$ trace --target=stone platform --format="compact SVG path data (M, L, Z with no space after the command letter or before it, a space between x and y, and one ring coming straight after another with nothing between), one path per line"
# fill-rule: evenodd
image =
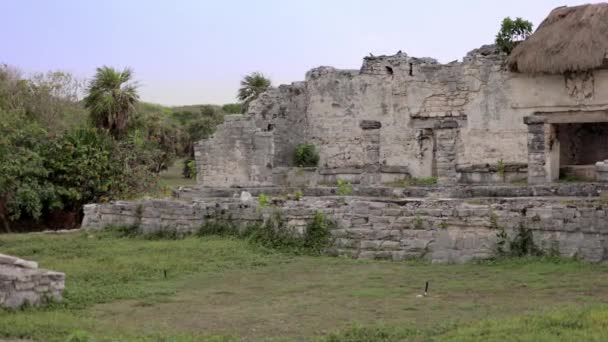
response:
M206 220L215 219L228 220L241 225L262 221L279 211L290 229L301 232L315 213L320 212L336 222L338 226L331 232L334 239L330 254L364 258L400 260L416 258L423 258L433 262L464 262L474 259L490 258L496 255L498 236L503 230L512 240L521 228L531 231L536 245L545 251L595 262L608 260L608 199L600 195L603 186L595 184L558 185L539 187L468 187L438 188L427 191L411 188L399 189L400 193L417 190L422 197L378 196L357 196L365 190L354 188L352 196L318 195L315 189L305 189L303 199L290 201L285 194L289 189L282 189L283 195L275 197L272 205L261 207L256 200L241 201L237 194L243 189L224 189L225 194L216 189L214 195L227 195L218 197L95 204L85 206L84 229L101 229L109 225L137 225L144 234L172 228L183 234L195 232ZM476 197L475 194L520 195L512 197ZM395 189L370 188L371 191L392 193ZM268 188L258 188L254 194L267 193ZM558 196L571 193L579 196ZM453 197L441 197L442 192Z
M65 274L60 272L56 272L38 268L38 264L32 261L28 261L11 256L0 254L0 307L15 309L19 308L26 304L36 306L45 304L50 301L61 301L65 283Z

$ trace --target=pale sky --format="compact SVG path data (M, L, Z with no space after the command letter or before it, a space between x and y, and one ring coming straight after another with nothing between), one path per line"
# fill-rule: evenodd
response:
M417 57L434 57L443 63L462 58L467 52L484 44L492 43L504 16L522 17L533 22L535 28L555 6L584 4L591 1L561 0L437 0L417 1L395 0L308 0L300 1L278 0L215 0L0 0L0 62L16 66L26 73L54 70L69 71L83 78L91 77L97 66L106 65L121 68L128 66L134 69L142 100L167 105L234 102L241 76L258 70L269 76L275 85L302 80L309 69L322 65L351 69L360 69L363 56L369 55L393 54L400 50Z

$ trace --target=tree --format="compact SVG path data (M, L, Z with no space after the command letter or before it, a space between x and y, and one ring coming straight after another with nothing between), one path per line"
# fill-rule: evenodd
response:
M85 106L90 112L91 119L94 125L105 130L117 138L123 135L127 127L128 122L131 115L139 98L136 84L130 83L133 73L131 69L126 68L122 71L106 66L97 69L97 70L87 89L88 94L84 99Z
M58 71L53 72L37 73L28 79L29 93L26 109L29 116L39 122L45 129L51 133L59 133L76 127L81 128L86 126L86 111L83 107L80 101L86 83L69 73Z
M510 54L517 44L527 38L532 33L533 27L532 23L519 17L514 20L507 16L502 22L500 30L496 36L496 44L501 51Z
M240 102L241 100L242 108L243 112L246 112L248 107L250 103L254 100L262 93L271 87L271 80L265 77L262 73L258 72L254 72L250 74L245 76L241 82L241 87L239 88L237 97Z

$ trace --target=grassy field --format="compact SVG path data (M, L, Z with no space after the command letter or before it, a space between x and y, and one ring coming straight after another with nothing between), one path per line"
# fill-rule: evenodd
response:
M289 255L262 248L241 240L213 237L172 240L147 240L140 238L121 238L110 232L94 233L57 234L0 235L0 252L39 261L41 266L67 273L65 302L43 309L26 309L15 312L0 311L0 338L15 339L24 338L41 341L84 341L127 341L230 341L234 340L415 341L505 341L608 340L608 266L587 264L566 260L516 259L467 265L431 265L420 262L400 263ZM430 296L419 298L426 280L430 281Z

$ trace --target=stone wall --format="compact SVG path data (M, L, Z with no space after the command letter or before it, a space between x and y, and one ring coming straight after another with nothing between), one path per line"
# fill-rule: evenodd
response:
M62 295L65 285L65 274L38 268L38 263L2 254L0 254L0 307L15 309L19 308L26 304L35 306L47 303L49 301L58 301L62 300Z
M438 176L444 185L463 179L470 181L476 178L460 178L456 170L486 164L493 165L500 161L509 164L524 164L541 155L528 156L528 129L522 119L536 113L564 113L602 111L608 108L608 70L595 70L583 74L555 75L527 75L509 72L504 66L504 56L497 53L491 45L472 51L459 62L441 64L430 58L416 58L400 52L394 55L365 57L360 70L341 70L330 67L318 67L307 72L305 81L269 90L250 106L249 114L260 131L273 131L274 152L272 167L292 166L293 150L299 142L313 142L320 151L320 168L377 170L380 166L400 168L415 177ZM222 147L208 153L218 158L205 158L211 163L220 164L219 169L230 170L236 174L248 174L247 165L234 163L218 154L238 155L230 150L242 148L237 145L230 145L220 135L209 144L219 143ZM243 177L212 177L215 185L222 181L224 186L243 185ZM532 160L530 180L539 180L548 174L537 161ZM457 122L446 126L446 122Z
M398 199L359 197L306 197L299 201L278 200L273 207L259 208L254 200L245 202L230 198L201 200L192 202L161 200L138 202L120 202L85 206L84 229L99 229L111 224L137 224L145 232L153 232L162 229L176 229L184 234L196 230L208 219L227 219L242 224L264 220L275 211L280 211L288 226L297 230L304 229L307 221L317 212L323 212L338 223L337 228L331 232L335 239L331 253L359 258L376 258L398 260L413 258L424 258L433 262L463 262L476 258L489 258L496 254L497 233L503 228L512 238L520 227L530 229L538 246L545 250L571 257L575 256L594 262L608 260L608 203L598 198L483 198L461 199Z
M308 122L306 114L306 91L304 82L299 82L289 85L282 85L277 88L273 88L262 94L250 104L247 114L253 118L257 127L263 131L273 132L274 150L273 166L277 167L290 166L294 166L294 152L298 144L307 142L308 136L307 137Z
M218 126L216 131L212 137L199 142L194 146L197 169L197 182L206 186L226 186L236 184L244 186L263 185L272 184L272 169L274 154L274 140L272 132L266 132L256 127L255 122L251 117L240 115L227 115L223 124Z

